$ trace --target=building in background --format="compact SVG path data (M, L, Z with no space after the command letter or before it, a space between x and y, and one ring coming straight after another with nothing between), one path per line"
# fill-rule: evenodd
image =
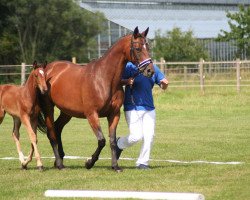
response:
M156 30L160 30L163 33L170 31L175 27L179 27L183 31L192 30L195 37L201 41L210 54L211 60L217 61L220 60L234 60L237 49L234 45L234 41L228 42L217 42L213 39L217 37L221 30L229 31L228 20L226 16L226 11L233 12L238 11L238 5L242 4L250 7L250 0L140 0L142 1L134 0L80 0L79 3L82 8L94 13L98 11L103 13L107 19L107 32L103 33L98 36L98 56L100 56L120 37L129 32L138 26L140 30L145 30L148 26L150 29L148 37L153 41Z

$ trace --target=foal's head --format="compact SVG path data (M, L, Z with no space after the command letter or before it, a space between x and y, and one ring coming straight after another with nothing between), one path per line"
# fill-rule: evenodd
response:
M33 66L33 71L32 73L34 74L37 88L39 88L40 92L43 94L47 92L48 88L47 89L46 79L46 75L44 71L45 68L47 64L47 62L45 62L45 63L41 65L37 65L37 63L38 62L34 61Z
M138 68L139 72L143 74L144 76L151 77L154 73L154 69L152 61L149 55L149 48L147 40L147 37L146 39L149 29L148 27L145 31L144 31L141 33L139 32L138 27L136 27L133 32L132 37L131 35L130 54L131 60Z

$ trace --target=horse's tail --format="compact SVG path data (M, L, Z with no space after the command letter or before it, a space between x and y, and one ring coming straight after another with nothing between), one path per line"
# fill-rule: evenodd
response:
M39 91L38 94L38 102L40 109L40 111L38 115L38 123L37 127L40 132L43 133L47 133L47 127L45 121L44 110L45 106L43 102L42 94Z
M47 133L47 126L46 126L44 114L40 111L38 115L38 127L37 125L38 130L42 133Z

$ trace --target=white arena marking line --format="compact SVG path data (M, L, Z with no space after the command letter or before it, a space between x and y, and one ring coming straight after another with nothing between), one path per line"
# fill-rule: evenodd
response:
M75 197L96 198L126 198L147 199L157 199L178 200L205 200L205 199L204 195L196 193L177 193L157 192L145 192L125 191L100 191L80 190L48 190L43 194L47 197Z
M216 161L204 161L200 160L194 161L188 161L170 160L152 159L150 159L150 161L155 162L167 162L171 163L188 164L206 164L223 165L238 165L245 164L245 162L233 161L228 162ZM89 159L89 157L73 156L65 156L64 159ZM16 160L19 158L11 157L2 157L4 158L0 158L0 160ZM120 160L137 160L134 158L120 158ZM40 157L43 159L53 159L56 157ZM98 158L101 160L111 160L111 158ZM26 156L25 158L27 158Z
M2 157L4 158L0 158L2 160L15 160L19 158L11 157Z

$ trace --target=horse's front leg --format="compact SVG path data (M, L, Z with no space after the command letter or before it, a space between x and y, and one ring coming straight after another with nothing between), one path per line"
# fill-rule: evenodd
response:
M47 129L47 136L49 140L53 150L55 158L55 161L54 166L58 168L58 169L62 169L66 167L64 167L62 159L60 157L58 150L58 144L56 134L54 127L54 106L50 101L48 96L42 96L40 101L40 105L45 118L45 122Z
M65 125L70 121L72 117L62 112L60 112L60 114L56 121L55 121L54 125L56 133L56 136L58 144L58 148L59 154L61 159L63 159L65 155L63 148L62 141L61 137L62 131Z
M33 119L29 119L31 118L25 115L21 118L22 123L25 125L27 131L32 145L34 149L32 149L29 158L28 156L28 160L27 164L32 158L33 152L35 153L35 157L37 161L37 167L39 170L43 170L43 166L41 161L41 157L38 150L37 143L37 139L36 130L37 124L35 120Z
M58 144L56 134L54 127L54 120L53 115L49 114L51 115L46 116L45 114L45 121L47 128L47 136L49 140L53 150L55 158L55 161L54 166L58 168L58 169L62 169L65 168L63 164L63 162L59 154L58 148Z
M112 169L113 169L117 172L121 172L123 171L118 165L116 153L116 144L117 146L116 137L116 131L117 125L119 121L120 117L120 112L117 113L117 114L110 116L108 116L109 130L110 146L111 150L112 162Z
M87 169L91 169L94 165L95 163L99 158L99 156L106 143L106 141L104 137L101 129L100 124L99 118L97 113L94 113L87 117L89 123L97 138L98 142L98 146L96 150L92 156L92 158L87 160L85 164L85 166Z

